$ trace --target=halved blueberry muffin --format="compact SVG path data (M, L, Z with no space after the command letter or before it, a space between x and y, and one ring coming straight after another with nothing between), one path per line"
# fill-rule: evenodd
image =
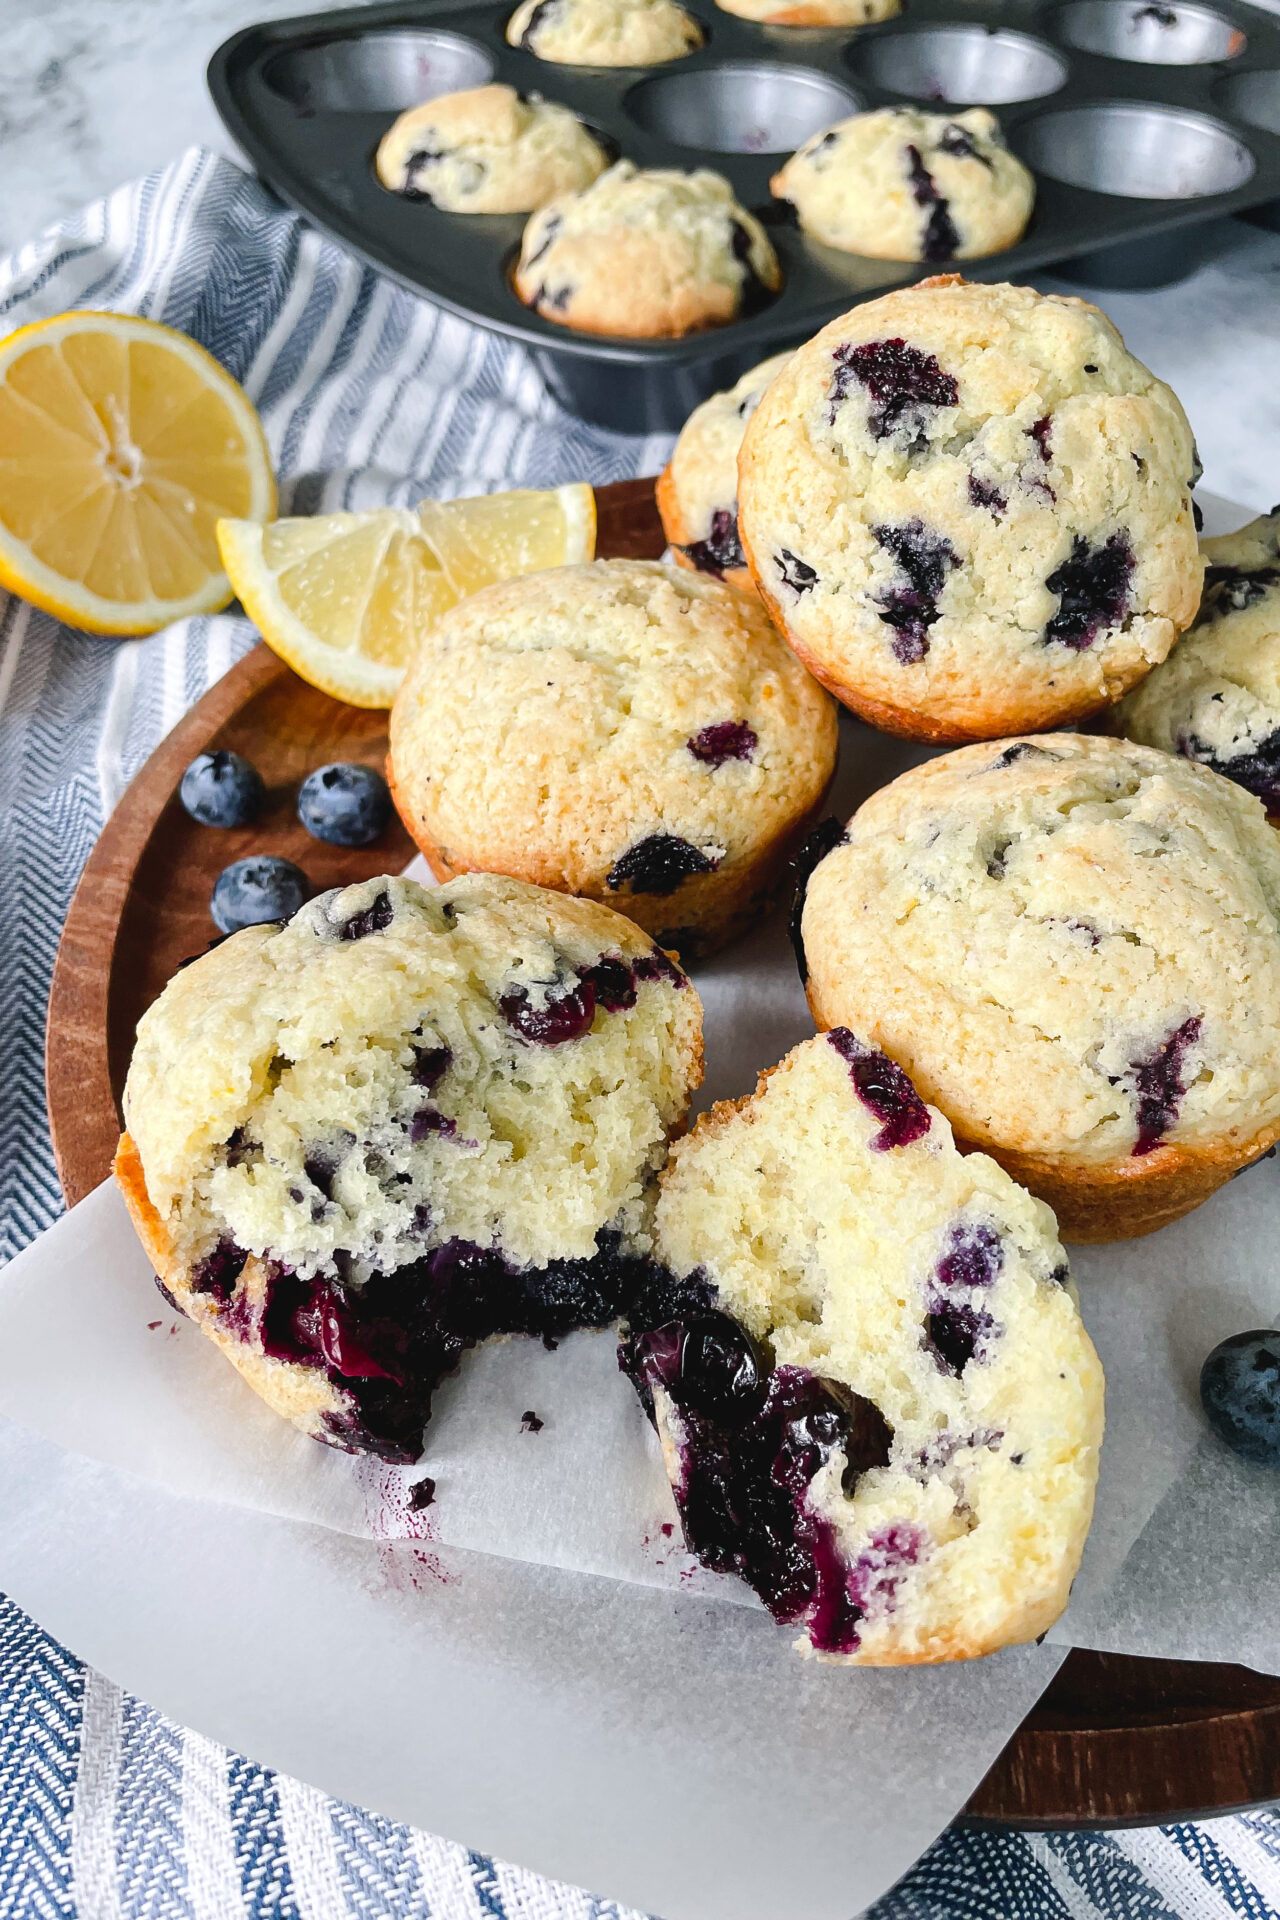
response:
M1197 466L1190 428L1176 396L1129 353L1101 311L1076 298L941 276L867 302L825 327L777 374L748 424L739 455L739 532L744 553L770 616L808 667L840 700L873 725L903 737L948 744L1066 725L1118 699L1166 655L1197 610L1202 580L1191 493Z
M1256 798L1206 768L1148 747L1105 737L1056 734L957 750L907 772L868 799L809 877L799 929L811 1008L819 1027L852 1026L882 1048L948 1117L963 1145L980 1147L1054 1208L1066 1240L1104 1241L1148 1233L1187 1212L1280 1139L1280 844Z
M439 877L474 869L497 871L615 905L688 960L707 953L753 922L780 882L791 845L822 798L834 768L837 743L835 706L780 640L757 601L714 580L652 562L611 560L554 569L482 589L442 617L410 665L392 711L390 764L395 801L407 828Z
M900 1067L843 1027L804 1043L762 1078L755 1096L715 1107L673 1151L657 1207L657 1255L667 1268L634 1303L620 1356L657 1428L688 1547L709 1567L745 1577L779 1620L798 1626L803 1651L858 1664L888 1665L968 1658L1041 1635L1063 1610L1091 1518L1103 1421L1102 1371L1081 1322L1052 1215L983 1154L960 1155L944 1117L925 1105Z
M1261 798L1269 814L1280 823L1280 507L1230 535L1200 542L1207 565L1204 597L1196 621L1172 653L1108 716L1112 729L1136 741L1197 760Z
M622 915L508 879L475 874L434 892L399 878L380 878L315 898L287 922L242 930L179 973L140 1021L115 1172L164 1291L208 1334L260 1395L305 1432L338 1447L405 1461L418 1458L434 1388L469 1348L497 1334L554 1335L615 1320L646 1271L654 1180L701 1076L701 1007L694 989L669 957Z

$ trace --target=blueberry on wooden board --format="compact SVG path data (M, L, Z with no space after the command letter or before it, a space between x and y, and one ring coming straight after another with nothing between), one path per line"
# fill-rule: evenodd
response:
M247 759L231 750L220 749L199 754L184 771L178 795L186 812L200 824L212 827L228 828L247 825L259 814L265 801L265 785L259 772Z
M257 855L233 862L220 873L214 885L210 906L212 918L223 933L233 933L252 925L288 920L304 904L311 891L306 875L293 863L276 855Z
M297 811L301 823L312 836L330 844L347 847L362 847L377 839L385 829L392 813L388 785L378 770L359 763L330 763L310 773L300 787Z

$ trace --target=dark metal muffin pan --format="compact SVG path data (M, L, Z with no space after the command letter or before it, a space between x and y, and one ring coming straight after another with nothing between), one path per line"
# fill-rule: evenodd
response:
M382 4L255 25L227 40L210 62L209 88L230 132L268 184L362 258L455 313L527 344L554 394L580 416L629 431L676 429L701 398L856 303L931 270L843 254L808 239L769 196L769 176L803 138L860 107L909 102L996 107L1010 144L1037 173L1038 205L1018 246L960 268L970 278L1002 281L1072 260L1075 275L1102 286L1162 284L1191 268L1208 221L1280 200L1280 19L1236 0L912 0L897 19L863 29L778 29L739 20L706 0L685 0L707 34L700 51L656 68L607 69L560 66L506 45L502 30L517 0L461 6L457 0L382 0ZM397 113L430 97L495 78L566 104L638 166L714 167L730 179L741 202L764 219L782 263L784 287L768 305L735 324L672 341L631 341L574 333L528 311L510 285L525 216L458 216L386 191L375 178L373 153Z

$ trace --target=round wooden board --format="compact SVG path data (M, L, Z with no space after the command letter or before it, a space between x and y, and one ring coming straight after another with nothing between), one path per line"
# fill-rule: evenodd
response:
M120 1126L119 1101L137 1020L182 960L201 951L216 934L207 910L213 879L227 862L264 845L299 862L318 889L404 866L415 850L397 821L374 847L351 852L326 846L308 837L293 813L297 784L315 766L336 758L382 765L387 743L386 714L344 706L305 684L261 645L220 680L161 744L122 798L89 858L67 918L54 971L48 1015L47 1091L54 1150L68 1204L74 1204L106 1178ZM1074 1651L983 1781L965 1809L970 1818L1035 1827L1095 1827L1203 1816L1280 1798L1280 1682L1231 1666L1169 1662ZM251 829L214 832L191 823L175 797L181 773L197 752L215 745L235 748L254 760L269 781L269 809ZM647 479L598 489L600 554L656 558L665 543Z

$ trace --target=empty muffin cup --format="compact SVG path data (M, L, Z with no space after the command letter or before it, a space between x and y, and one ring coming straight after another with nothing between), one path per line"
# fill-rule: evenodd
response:
M1227 18L1209 9L1196 6L1173 6L1154 0L1079 0L1058 12L1053 25L1058 38L1071 47L1116 59L1155 65L1197 65L1232 58L1244 51L1246 35Z
M460 35L437 31L397 31L351 35L280 52L264 69L264 81L278 95L305 112L399 112L443 94L484 84L494 73L495 63L482 48Z
M1046 112L1018 130L1014 143L1024 160L1039 173L1067 184L1110 195L1155 200L1191 199L1229 192L1248 182L1256 166L1248 147L1225 126L1193 111L1133 103L1089 105Z
M858 110L862 103L853 91L820 73L773 65L736 63L659 76L639 84L625 97L624 108L637 125L680 146L706 148L725 153L789 153L816 132Z
M1043 42L1016 32L967 25L931 27L885 34L869 41L856 55L857 70L878 85L915 99L939 103L996 105L1041 97L1060 89L1067 76L1067 65L1061 56Z

